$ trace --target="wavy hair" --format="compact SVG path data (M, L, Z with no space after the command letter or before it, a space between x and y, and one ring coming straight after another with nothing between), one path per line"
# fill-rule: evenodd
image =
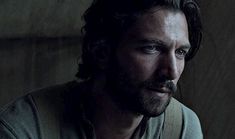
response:
M79 70L76 76L81 79L89 79L98 69L95 60L94 56L97 49L102 49L102 47L110 47L115 48L119 39L124 32L129 28L130 28L140 15L145 13L148 10L152 8L157 6L161 6L182 11L185 14L188 25L189 33L189 39L191 46L190 50L186 56L185 60L188 61L193 58L199 49L202 37L202 26L199 6L197 0L94 0L90 7L86 11L83 16L85 23L82 29L83 38L82 51L82 63L79 64Z

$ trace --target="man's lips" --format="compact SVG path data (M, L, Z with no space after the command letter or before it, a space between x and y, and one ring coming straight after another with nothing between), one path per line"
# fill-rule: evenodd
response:
M151 91L161 93L165 93L170 94L171 93L170 89L169 89L165 87L158 88L152 87L146 87L146 89Z
M148 90L153 91L164 93L172 94L176 92L177 88L177 87L173 82L173 81L157 82L158 81L153 82L155 81L145 81L142 85L142 87Z
M162 99L167 97L168 95L169 97L170 91L168 89L158 88L146 88L146 90L150 93L155 95L153 96L157 96L157 97Z

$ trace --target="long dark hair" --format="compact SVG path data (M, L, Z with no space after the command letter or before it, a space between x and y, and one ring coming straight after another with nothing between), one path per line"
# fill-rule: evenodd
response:
M154 7L159 6L163 6L182 11L185 15L187 20L189 31L189 39L191 46L191 48L185 59L187 61L193 58L197 52L200 46L202 35L202 27L200 13L200 11L197 0L94 0L91 6L87 10L84 14L83 19L84 17L85 24L82 30L83 36L84 34L82 49L82 63L79 64L79 70L76 76L81 79L87 79L91 77L98 69L94 58L94 54L95 50L99 49L106 46L115 48L119 38L123 32L124 32L136 21L138 16L142 14L146 11Z

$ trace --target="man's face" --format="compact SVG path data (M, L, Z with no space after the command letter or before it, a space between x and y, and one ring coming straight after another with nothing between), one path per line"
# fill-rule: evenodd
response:
M138 114L142 114L148 116L158 116L163 112L169 103L171 96L176 90L176 85L184 68L186 54L189 50L190 46L188 34L188 29L186 19L183 13L179 11L170 10L170 9L156 7L140 16L135 24L125 32L115 52L108 76L108 84L111 90L111 96L120 107Z

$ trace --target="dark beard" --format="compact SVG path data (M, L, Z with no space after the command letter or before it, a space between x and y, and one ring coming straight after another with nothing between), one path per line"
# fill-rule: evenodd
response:
M173 93L176 91L176 86L170 81L166 81L163 79L154 80L150 79L145 81L139 82L138 82L133 79L118 66L118 64L116 65L111 66L112 68L108 71L107 76L107 85L109 90L109 94L115 103L123 110L131 112L140 115L148 116L149 117L153 117L158 116L164 112L169 103ZM164 86L168 88L170 90L168 94L169 95L167 100L163 101L157 97L153 95L149 95L149 94L143 91L143 89L148 87L151 86Z

